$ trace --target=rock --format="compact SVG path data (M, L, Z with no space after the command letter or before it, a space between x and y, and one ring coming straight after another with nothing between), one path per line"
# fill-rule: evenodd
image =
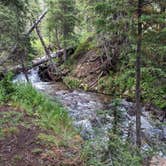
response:
M166 159L158 156L154 156L151 160L150 162L150 166L166 166Z
M87 120L83 120L78 122L74 122L74 126L77 128L80 128L81 132L80 133L84 140L85 138L85 140L92 139L94 136L94 130L93 129L90 121L86 119Z
M148 141L152 141L153 142L157 140L161 139L162 132L163 131L159 129L152 125L145 117L141 116L141 125L142 131Z
M163 126L162 129L162 141L166 141L166 126Z

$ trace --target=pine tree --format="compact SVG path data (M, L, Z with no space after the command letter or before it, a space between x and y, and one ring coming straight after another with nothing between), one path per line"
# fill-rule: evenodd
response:
M165 45L166 44L165 37L166 33L165 28L165 12L166 4L162 0L158 1L152 0L133 0L135 1L127 0L121 0L117 1L111 0L105 0L101 1L95 0L86 2L91 5L93 24L96 30L96 34L99 45L103 47L102 51L112 65L111 70L115 69L115 72L120 72L121 69L125 70L131 70L135 69L135 63L131 64L128 68L128 64L131 60L129 59L135 59L136 63L136 77L135 81L136 93L136 106L137 132L137 145L140 146L141 142L141 122L140 115L141 117L140 106L141 98L144 98L143 94L140 93L140 90L143 89L142 84L141 67L153 69L155 71L160 71L164 69L164 62L165 64L164 56L166 52ZM155 80L154 80L149 83L149 86L154 86ZM162 89L160 96L163 101L164 101L163 91ZM151 101L157 100L153 97ZM123 63L126 65L124 67ZM117 95L121 95L117 93Z
M63 47L64 51L64 60L66 60L66 47L72 45L71 42L73 38L74 34L74 30L76 21L76 5L75 0L67 0L69 1L63 0L50 0L49 3L50 11L48 21L48 27L51 32L52 32L54 39L55 37L57 47L59 48Z
M5 1L7 0L2 0L0 4L1 6L0 13L0 17L1 21L0 25L2 33L1 34L1 38L3 38L4 39L0 41L5 41L5 44L8 45L8 48L13 47L11 46L17 43L22 47L21 45L22 41L21 41L23 37L23 33L25 32L27 18L28 8L28 1L26 0L17 0L15 1L11 0ZM4 46L3 44L2 48ZM6 16L6 20L5 18Z

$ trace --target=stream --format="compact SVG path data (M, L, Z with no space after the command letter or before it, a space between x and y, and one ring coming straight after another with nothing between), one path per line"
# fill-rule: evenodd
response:
M80 134L84 140L91 140L95 143L96 141L101 144L101 148L107 149L107 144L109 140L109 132L113 126L113 122L114 118L112 114L113 107L113 101L110 96L98 94L97 93L87 92L79 90L70 90L62 83L58 82L54 83L48 82L42 82L38 75L38 68L29 71L28 75L31 82L34 87L38 90L48 95L52 98L61 102L68 112L70 117L73 119L73 123L75 127L79 130ZM141 125L142 129L142 135L145 141L142 147L143 151L152 148L149 146L157 143L158 148L159 146L158 154L163 157L166 157L166 151L165 153L166 145L166 126L159 121L155 122L150 118L150 112L146 111L144 107L142 107ZM126 101L125 99L120 100L117 108L121 113L122 122L120 126L122 138L125 140L130 138L130 140L134 143L136 138L135 129L135 117L132 113L134 108L134 103ZM15 77L14 82L25 82L26 80L22 73Z

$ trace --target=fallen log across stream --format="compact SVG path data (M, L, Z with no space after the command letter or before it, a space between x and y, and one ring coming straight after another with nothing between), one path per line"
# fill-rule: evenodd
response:
M33 60L31 64L26 67L25 68L26 72L27 71L33 68L41 65L42 64L47 63L50 59L50 57L44 56L40 58L38 58ZM9 70L15 74L17 74L23 71L23 69L21 65L18 65L14 67ZM58 58L63 55L63 50L64 49L60 50L55 53L50 54L51 58Z

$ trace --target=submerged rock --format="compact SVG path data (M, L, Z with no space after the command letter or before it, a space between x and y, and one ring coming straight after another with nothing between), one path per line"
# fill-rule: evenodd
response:
M88 140L94 138L95 134L94 136L94 130L93 129L90 121L86 119L87 120L77 121L79 122L74 122L74 125L75 127L80 129L80 133L83 138L83 139Z

